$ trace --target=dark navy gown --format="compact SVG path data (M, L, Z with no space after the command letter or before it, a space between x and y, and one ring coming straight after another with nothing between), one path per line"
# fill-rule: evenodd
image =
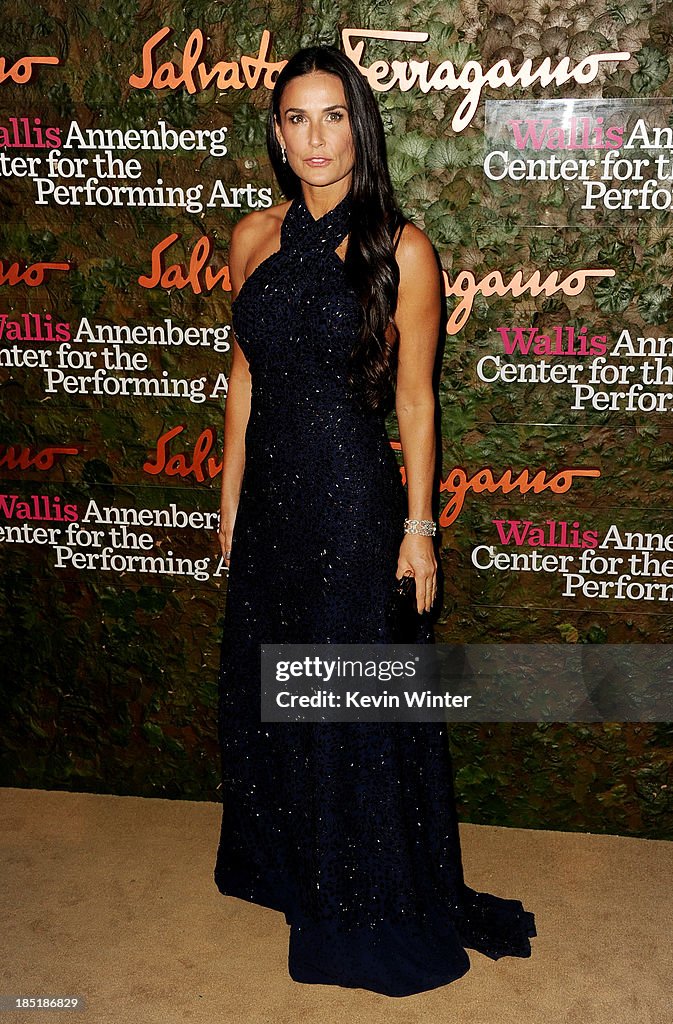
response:
M464 883L447 732L444 723L261 722L260 705L260 643L383 643L396 641L388 613L406 511L405 491L381 415L370 413L352 397L345 378L346 358L358 331L360 309L335 249L349 232L349 196L316 221L301 196L292 202L282 223L280 249L261 263L244 283L232 307L233 329L249 364L252 382L251 410L245 438L245 469L233 535L221 657L218 725L221 750L223 813L214 877L220 892L283 912L290 927L288 969L294 981L360 988L399 997L446 985L470 969L466 946L495 959L505 955L530 957L535 917L517 900L476 892ZM415 642L433 643L432 628L418 615Z

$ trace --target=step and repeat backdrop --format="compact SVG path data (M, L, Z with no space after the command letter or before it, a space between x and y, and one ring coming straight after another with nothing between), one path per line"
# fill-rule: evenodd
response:
M368 3L125 0L31 3L7 0L0 8L0 181L3 217L0 259L0 541L5 704L11 714L2 772L5 783L216 799L219 766L215 741L216 676L227 575L216 541L223 429L232 343L228 246L232 226L246 213L283 200L266 158L265 123L271 87L287 58L303 44L335 43L353 60L376 94L386 130L390 167L400 206L431 238L442 263L446 303L439 388L442 465L437 492L444 605L436 627L437 640L460 643L666 644L672 635L673 569L673 4L518 0ZM662 835L673 822L673 726L665 723L456 726L459 795L474 820ZM388 428L405 479L396 420Z

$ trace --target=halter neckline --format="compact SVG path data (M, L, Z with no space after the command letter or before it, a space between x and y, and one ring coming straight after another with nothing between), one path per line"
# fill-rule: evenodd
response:
M349 233L351 208L351 193L347 193L337 205L316 220L309 211L302 190L298 196L294 198L284 218L281 229L281 248L294 250L302 252L328 249L335 250L343 239Z

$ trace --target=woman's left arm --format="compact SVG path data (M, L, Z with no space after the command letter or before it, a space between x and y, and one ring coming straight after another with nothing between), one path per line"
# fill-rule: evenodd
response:
M434 479L436 448L435 425L435 400L432 379L438 341L441 307L441 278L435 254L428 237L413 224L406 224L395 255L401 272L395 320L399 331L399 340L396 397L396 409L407 483L408 519L432 520L432 492ZM411 570L416 580L417 610L429 611L436 597L437 564L432 537L405 533L400 549L397 572L398 578Z

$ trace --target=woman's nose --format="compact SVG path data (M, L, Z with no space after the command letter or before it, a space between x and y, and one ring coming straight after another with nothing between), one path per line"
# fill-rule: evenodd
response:
M323 144L324 140L323 138L322 125L316 124L311 127L310 137L311 145L315 146L319 146Z

